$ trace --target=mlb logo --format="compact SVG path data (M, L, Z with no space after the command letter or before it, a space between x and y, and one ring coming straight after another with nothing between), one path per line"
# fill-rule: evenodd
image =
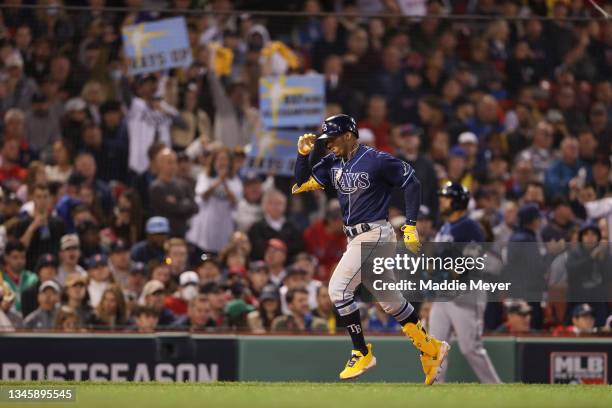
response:
M552 352L550 355L550 383L555 384L608 384L607 374L608 370L606 352Z

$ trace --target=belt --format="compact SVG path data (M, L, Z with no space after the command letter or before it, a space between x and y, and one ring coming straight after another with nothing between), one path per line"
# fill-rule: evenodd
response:
M350 238L354 238L356 236L360 234L371 230L377 227L379 227L387 222L386 220L382 220L369 223L363 223L352 226L343 226L343 230L346 236Z

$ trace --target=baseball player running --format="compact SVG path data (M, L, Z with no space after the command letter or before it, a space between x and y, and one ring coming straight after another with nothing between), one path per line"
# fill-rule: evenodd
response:
M448 340L453 330L456 335L460 350L481 382L486 383L501 383L499 378L482 343L483 323L484 310L486 305L486 293L473 293L459 296L452 301L444 302L434 302L430 313L431 321L429 327L432 334L441 339ZM461 243L484 242L485 237L481 227L477 222L467 217L467 208L470 197L468 189L457 183L449 182L439 191L441 215L447 219L435 238L435 242L456 242ZM443 383L445 377L446 367L441 368L438 380Z
M293 189L293 194L319 189L336 189L341 206L348 243L347 249L333 273L329 283L330 297L352 340L353 349L344 369L338 376L343 380L356 378L377 364L370 344L365 343L358 306L354 301L354 293L361 280L361 243L370 242L378 244L396 242L395 231L387 219L390 199L393 187L403 188L406 199L406 224L402 228L405 246L414 254L420 250L420 243L416 228L416 221L420 200L421 188L412 168L406 163L388 154L358 143L358 133L355 120L348 115L340 114L326 119L322 126L322 132L318 137L313 134L302 135L298 141L298 156L295 168L296 184ZM450 348L446 342L442 342L427 334L417 316L412 305L398 291L389 298L379 302L384 310L400 323L404 332L421 353L421 361L427 386L434 383ZM322 158L317 157L322 143L331 153Z

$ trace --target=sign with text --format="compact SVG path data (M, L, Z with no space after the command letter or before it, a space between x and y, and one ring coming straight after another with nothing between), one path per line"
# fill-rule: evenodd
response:
M143 74L172 68L189 66L192 61L192 56L187 33L186 23L184 17L177 17L127 26L122 29L122 33L125 55L128 61L128 68L130 75Z
M0 338L0 347L3 351L3 357L0 362L0 381L39 381L43 380L62 381L66 380L117 381L129 381L146 382L150 381L203 382L225 381L237 379L237 341L232 339L204 338L185 336L110 336L90 335L35 337L4 336Z
M295 127L318 127L324 118L325 110L325 91L323 75L282 75L281 76L261 78L259 83L260 111L261 120L264 128Z
M251 149L248 155L245 167L245 173L252 172L259 174L272 174L284 176L292 176L296 159L296 141L298 137L296 130L271 129L269 130L260 130L256 131L252 138Z

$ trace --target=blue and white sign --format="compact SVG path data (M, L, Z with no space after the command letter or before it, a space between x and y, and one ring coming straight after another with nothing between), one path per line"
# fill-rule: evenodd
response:
M192 56L184 17L176 17L156 21L127 26L122 29L122 34L125 54L128 61L129 74L143 74L172 68L189 66L192 62Z
M325 109L325 96L324 79L322 75L280 75L282 76L261 78L259 84L260 106L260 116L264 128L293 127L319 127L324 117Z
M249 172L253 172L259 174L267 174L272 173L276 175L289 176L293 175L296 158L296 144L298 131L294 130L273 129L263 130L257 130L252 139L251 148L247 156L247 161L244 170L245 174Z

